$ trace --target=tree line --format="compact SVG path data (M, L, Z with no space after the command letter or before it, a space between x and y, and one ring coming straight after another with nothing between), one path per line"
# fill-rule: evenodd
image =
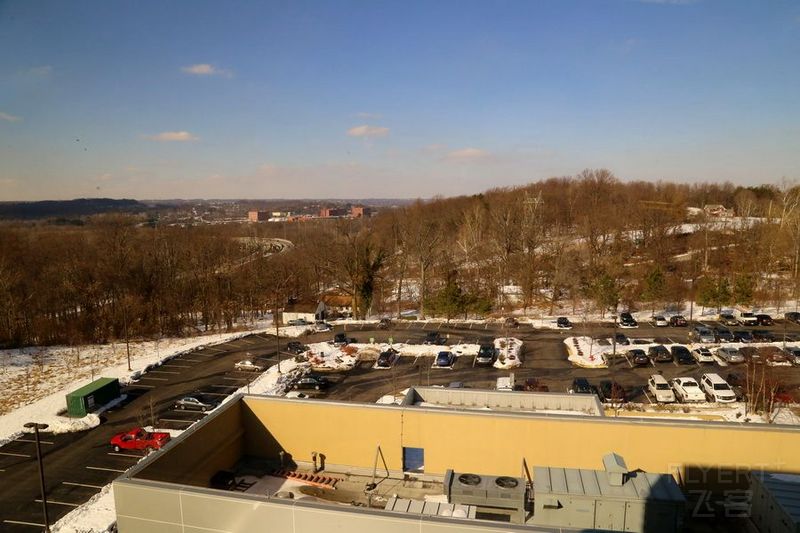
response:
M257 224L198 225L184 228L153 225L134 215L100 215L87 218L82 227L8 223L0 226L0 345L103 342L121 338L183 335L196 331L228 329L296 302L316 302L322 292L335 291L352 296L355 317L398 315L412 309L419 317L487 316L521 308L532 313L578 312L587 302L601 314L623 308L656 310L689 299L708 307L766 304L781 306L796 297L800 264L800 188L790 183L752 187L704 183L624 182L602 168L512 188L498 188L476 195L434 199L385 210L372 218ZM278 254L254 252L252 243L268 237L286 238L296 245ZM736 218L719 218L701 210L712 203L735 209Z

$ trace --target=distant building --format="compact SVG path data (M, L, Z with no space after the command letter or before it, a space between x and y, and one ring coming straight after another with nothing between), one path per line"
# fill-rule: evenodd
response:
M248 212L248 220L251 222L260 222L267 221L270 217L270 213L266 211L252 210Z
M371 216L373 210L369 207L361 206L352 206L350 212L350 216L354 218L358 218Z
M337 208L325 207L320 210L320 217L323 218L340 217L347 216L350 212L345 208Z

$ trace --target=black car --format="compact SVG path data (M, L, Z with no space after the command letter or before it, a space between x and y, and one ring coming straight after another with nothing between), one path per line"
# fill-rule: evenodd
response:
M638 323L629 312L620 313L618 322L621 327L627 327L631 328L638 327Z
M770 326L774 324L773 318L770 315L766 314L756 314L757 323L762 326Z
M556 321L556 324L558 328L563 329L570 329L572 328L572 324L568 318L566 317L558 317Z
M688 323L684 316L680 315L675 315L669 318L669 325L672 327L684 327L688 325Z
M720 327L714 327L712 330L713 333L717 342L734 342L734 335L732 331L727 328L719 326Z
M614 340L617 345L630 345L631 343L627 336L621 333L616 333L614 337Z
M397 360L398 356L398 352L390 347L389 349L381 353L378 357L376 362L376 366L382 368L388 368L392 367Z
M345 333L341 332L342 333L337 333L334 335L333 342L334 345L341 346L345 345L348 343L348 339Z
M674 359L680 364L695 364L696 362L694 357L688 348L684 346L680 345L674 345L670 347L670 351Z
M382 318L378 324L378 329L382 330L386 330L390 328L392 324L391 320L387 318Z
M446 340L444 337L437 332L428 332L425 337L424 344L429 345L441 345L445 344Z
M661 345L657 345L649 348L648 351L648 357L654 362L673 362L673 356L668 349Z
M495 362L496 354L496 350L493 344L482 344L479 346L479 350L474 363L481 365L490 365Z
M632 349L627 351L627 357L631 364L635 366L643 366L650 365L650 360L644 350L640 349Z
M606 402L620 403L627 401L627 393L623 386L615 381L607 380L602 380L599 389L601 401Z
M596 388L589 383L587 379L582 377L577 377L579 378L574 378L570 392L578 394L597 394Z
M323 376L312 375L310 374L297 379L290 387L294 390L307 390L311 389L316 390L322 390L328 388L330 384L329 380Z
M793 322L799 324L800 324L800 312L788 312L784 314L784 318L786 321Z
M297 355L301 354L308 350L308 347L304 345L298 341L290 341L287 345L287 352Z
M752 332L753 340L756 342L774 342L776 339L775 335L769 331L761 330L755 330Z
M746 399L746 379L740 374L731 372L726 376L726 380L730 386L732 391L736 394L737 400L742 401Z
M746 330L740 330L734 332L734 338L735 342L750 343L754 342L753 336L751 332Z
M517 319L512 317L507 317L504 321L504 325L505 327L516 328L520 325Z

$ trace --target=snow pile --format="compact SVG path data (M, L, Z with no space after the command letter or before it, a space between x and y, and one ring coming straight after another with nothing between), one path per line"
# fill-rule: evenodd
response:
M109 484L103 487L100 492L96 494L89 500L64 516L51 526L51 530L55 533L102 533L110 530L116 519L116 515L114 501L113 486Z
M521 366L522 362L521 351L523 343L520 339L512 337L502 337L494 340L494 345L497 351L498 356L493 366L499 369L509 369Z
M564 340L568 353L568 360L577 366L585 368L607 368L606 354L613 348L609 345L605 346L601 345L590 337L580 336L582 337L568 337Z
M396 394L388 394L381 397L375 402L378 404L391 405L393 404L398 405L402 403L408 393L410 389L406 388Z
M225 398L225 402L230 401L233 396L238 393L245 393L274 396L280 396L285 394L290 384L296 379L309 371L309 363L299 363L294 359L287 359L280 362L280 368L277 364L272 366L251 383L240 388L234 393Z
M359 361L359 346L354 344L350 345L337 346L332 343L326 342L308 344L308 349L304 354L313 368L317 369L340 370L348 370L353 368Z

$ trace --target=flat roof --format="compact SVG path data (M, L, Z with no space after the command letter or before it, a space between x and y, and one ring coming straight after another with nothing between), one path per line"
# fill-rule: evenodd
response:
M673 477L668 474L647 473L639 471L626 474L627 479L622 486L614 486L609 483L607 473L601 470L579 469L537 466L533 470L534 491L537 496L562 495L612 498L628 500L643 500L685 503L685 498Z
M778 504L792 519L796 524L800 523L800 475L796 474L792 474L769 472L754 472L753 474L761 483L772 496Z
M113 382L118 382L118 378L105 378L101 377L67 394L68 397L77 396L84 396L100 389Z

